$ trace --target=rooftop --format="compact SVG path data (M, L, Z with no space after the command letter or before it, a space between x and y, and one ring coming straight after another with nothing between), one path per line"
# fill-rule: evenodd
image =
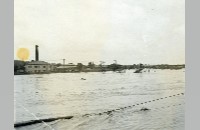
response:
M75 68L77 66L75 65L62 65L56 68L60 69L64 69L71 68Z
M48 65L49 63L42 61L32 61L28 63L26 64L28 65Z

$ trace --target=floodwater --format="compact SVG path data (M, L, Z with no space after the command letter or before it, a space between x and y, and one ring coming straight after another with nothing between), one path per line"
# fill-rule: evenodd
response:
M183 70L151 70L150 72L138 73L133 73L134 70L127 70L126 73L107 72L103 73L99 72L81 73L60 73L33 75L18 75L14 76L14 83L15 123L39 119L44 119L65 116L73 116L73 119L62 119L50 122L45 122L27 126L14 128L17 130L52 130L50 129L59 130L184 130L184 109L185 101L184 103L185 85L185 71ZM139 110L144 107L150 109L146 111ZM107 111L113 111L108 113Z

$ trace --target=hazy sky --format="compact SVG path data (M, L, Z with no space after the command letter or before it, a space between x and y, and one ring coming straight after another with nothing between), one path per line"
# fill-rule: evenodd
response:
M17 59L16 54L17 50L22 47L30 49L30 56L29 60L35 59L35 53L34 49L36 44L39 45L40 55L40 59L49 62L62 62L63 57L66 59L66 63L71 62L75 63L80 62L87 64L89 61L93 61L97 64L102 60L109 64L116 60L121 64L135 64L139 63L152 64L160 64L164 63L171 64L180 64L185 63L185 0L14 0L15 17L14 40L14 58Z

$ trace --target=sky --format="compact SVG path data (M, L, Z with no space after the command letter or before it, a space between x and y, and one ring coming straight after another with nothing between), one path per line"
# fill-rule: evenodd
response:
M65 63L78 63L80 62L86 64L91 61L97 64L104 60L107 64L114 63L114 59L120 64L136 64L140 63L149 64L185 64L185 0L14 0L14 59L19 60L17 56L17 51L21 48L26 48L29 50L30 56L27 60L35 60L35 45L39 45L40 60L46 61L52 63L62 63L62 59L66 59Z

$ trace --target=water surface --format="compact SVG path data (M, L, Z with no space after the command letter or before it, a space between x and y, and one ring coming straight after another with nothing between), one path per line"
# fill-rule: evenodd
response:
M184 70L151 70L151 72L138 73L133 73L134 70L127 70L126 73L121 73L109 72L103 73L99 72L81 73L64 73L25 75L18 75L14 76L14 87L15 109L15 123L32 120L35 120L36 117L41 119L64 116L74 116L74 118L67 120L59 120L48 123L53 129L58 130L184 130L184 94L180 94L185 92L185 74ZM37 124L24 127L16 128L18 130L49 130L50 127L42 123ZM110 110L117 110L109 114L103 113L105 114L98 115L98 113L102 113ZM152 109L148 111L141 111L139 110L144 107ZM87 117L82 115L94 113L92 115ZM87 79L82 81L81 78Z

